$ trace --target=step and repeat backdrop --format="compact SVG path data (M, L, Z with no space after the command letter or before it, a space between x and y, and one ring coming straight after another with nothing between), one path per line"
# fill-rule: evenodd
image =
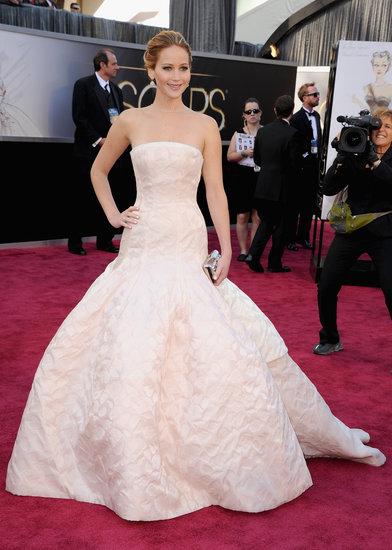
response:
M93 73L93 57L100 48L109 47L115 51L120 67L115 81L122 89L126 106L132 108L149 105L154 99L154 85L150 83L143 65L144 46L85 38L0 25L0 145L3 157L9 164L13 175L6 181L5 199L10 207L0 221L0 242L5 243L63 238L67 236L69 218L73 214L67 207L67 192L72 174L72 148L74 129L71 113L73 83L79 78ZM260 100L263 110L262 124L268 123L274 119L273 105L276 98L283 94L295 94L297 68L294 64L275 61L207 54L195 52L193 58L191 84L184 96L185 105L212 116L219 126L223 145L223 166L225 187L230 199L233 184L229 164L226 160L227 145L235 130L242 126L242 106L245 99L252 96ZM123 203L135 198L135 181L130 169L130 187L124 190ZM202 185L198 197L200 206L208 225L210 221ZM235 204L230 202L231 220L235 220ZM14 209L23 223L15 224Z
M1 109L1 138L72 140L74 128L71 115L71 103L73 84L79 78L93 73L93 58L97 50L105 46L114 48L120 67L116 81L122 89L126 105L131 108L149 105L154 99L154 85L149 82L143 63L144 47L137 45L126 45L122 43L111 43L64 35L35 31L5 30L6 26L0 26L0 87ZM249 96L255 96L262 102L265 122L271 121L274 117L272 107L277 96L285 93L294 94L296 74L296 66L291 64L228 56L219 56L194 53L191 84L184 97L184 102L193 109L215 117L221 131L222 140L229 140L241 121L241 103Z

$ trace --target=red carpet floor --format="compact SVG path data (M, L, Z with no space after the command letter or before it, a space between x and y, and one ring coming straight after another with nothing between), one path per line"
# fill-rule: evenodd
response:
M70 256L65 246L0 250L1 324L1 435L0 546L1 550L22 549L82 549L91 550L144 549L335 549L392 549L392 415L391 410L392 384L391 323L380 290L366 287L343 287L339 304L339 315L344 351L328 357L319 357L312 354L312 345L316 342L319 328L316 301L316 287L309 273L310 251L286 252L284 263L294 268L290 274L255 274L233 259L230 278L246 292L272 320L284 338L293 357L316 384L336 415L351 426L358 426L370 432L373 444L383 450L389 460L381 469L342 460L319 459L308 462L315 485L296 500L269 512L254 514L233 512L215 506L175 519L148 523L124 521L102 506L63 500L12 496L3 490L6 467L35 370L46 346L60 323L113 256L98 251L89 243L87 257ZM215 246L215 237L211 235L211 247Z

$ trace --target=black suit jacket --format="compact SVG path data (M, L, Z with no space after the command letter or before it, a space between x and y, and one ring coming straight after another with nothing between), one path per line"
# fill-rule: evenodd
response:
M307 158L302 155L306 154L311 155L311 141L313 138L313 132L312 125L305 110L302 108L295 113L294 113L290 121L290 125L297 129L299 134L300 143L302 158ZM321 155L322 133L320 121L320 116L318 112L314 111L313 110L315 118L317 127L318 137L317 143L318 147L318 159Z
M261 167L256 187L255 198L286 203L290 200L291 192L295 189L295 185L298 174L300 159L300 150L297 130L293 128L285 121L277 118L274 122L266 125L259 129L255 140L254 149L254 160L257 165Z
M72 105L72 115L76 127L75 131L74 152L76 156L88 158L93 160L98 153L100 147L94 147L91 145L100 138L106 137L111 125L108 110L108 105L105 93L94 74L77 80L74 86ZM115 84L110 81L110 88L113 99L119 113L124 111L122 90Z

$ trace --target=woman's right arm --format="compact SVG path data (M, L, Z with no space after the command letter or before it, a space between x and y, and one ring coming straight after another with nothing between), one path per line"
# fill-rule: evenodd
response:
M91 173L91 180L97 197L102 207L109 222L115 228L124 227L132 228L138 217L136 213L138 208L133 206L129 207L123 212L119 212L111 191L108 179L108 174L116 161L130 144L129 135L129 123L130 111L124 111L118 118L111 127L103 145L100 150L92 166Z
M253 154L253 149L250 148L246 150L241 152L241 153L236 151L236 144L237 132L235 132L231 139L229 147L227 153L227 158L229 162L238 162L245 158L251 156L252 158Z
M342 158L338 155L333 162L333 163L327 171L325 175L322 190L323 194L327 196L331 196L335 195L355 179L355 174L353 174L351 159L347 158Z
M241 154L236 151L236 140L237 132L235 132L232 137L229 146L227 153L227 160L230 162L238 162L243 158Z

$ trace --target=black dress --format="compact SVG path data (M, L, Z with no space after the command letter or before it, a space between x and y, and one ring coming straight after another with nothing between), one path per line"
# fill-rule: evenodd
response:
M254 195L258 174L252 167L242 165L236 162L230 162L231 184L231 191L230 195L232 200L233 208L237 214L242 213L251 212L255 207ZM245 133L243 128L235 130L239 133Z

